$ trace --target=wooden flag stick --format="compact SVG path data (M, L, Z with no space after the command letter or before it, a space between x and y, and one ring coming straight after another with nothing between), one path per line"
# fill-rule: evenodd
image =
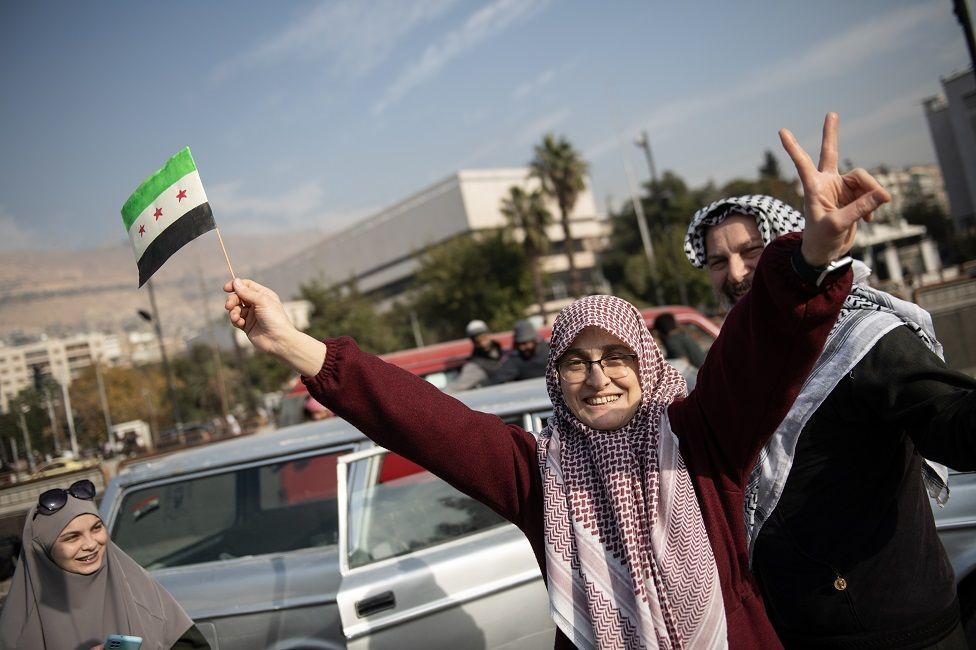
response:
M234 271L225 246L220 233L219 227L215 227L215 229L221 249L222 249L232 279L235 279L237 277Z

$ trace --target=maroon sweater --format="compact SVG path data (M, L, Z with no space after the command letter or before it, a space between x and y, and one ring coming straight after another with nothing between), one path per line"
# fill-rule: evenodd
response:
M758 453L787 412L819 354L851 284L851 272L827 281L820 291L802 281L791 268L790 256L800 241L795 234L773 242L762 255L750 293L731 311L700 372L696 389L685 399L673 403L667 411L695 488L716 561L726 613L730 648L781 648L749 571L743 520L743 490ZM521 529L527 537L545 577L543 493L534 437L515 425L506 425L498 417L472 410L420 378L361 351L349 337L328 340L324 366L315 377L303 378L312 396L386 448L408 458L489 507ZM557 630L556 648L572 648L570 641Z

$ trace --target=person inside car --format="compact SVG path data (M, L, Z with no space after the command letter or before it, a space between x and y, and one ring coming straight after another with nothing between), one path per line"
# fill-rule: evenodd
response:
M100 648L109 635L117 634L141 637L143 650L204 649L211 647L180 605L141 567L111 541L94 502L95 488L91 481L81 480L66 488L45 491L28 513L23 532L23 545L18 565L0 617L0 647L13 650L73 650Z
M796 264L823 266L845 255L858 222L890 198L873 179L818 172L791 134L784 130L780 136L801 172L806 193L817 195L819 209L808 215L807 231L774 241L763 255L750 294L733 309L701 370L696 389L686 396L682 376L666 363L635 306L612 296L591 296L573 302L556 317L545 374L554 413L539 438L492 415L474 411L415 376L361 351L349 336L318 341L293 328L275 292L247 279L226 283L228 317L260 351L271 353L301 373L310 393L379 444L424 467L517 525L527 536L547 584L558 648L637 648L660 647L719 648L780 648L748 568L743 530L743 491L757 454L789 408L823 346L851 284L850 269L839 268L816 287L800 278ZM825 129L825 150L834 145Z

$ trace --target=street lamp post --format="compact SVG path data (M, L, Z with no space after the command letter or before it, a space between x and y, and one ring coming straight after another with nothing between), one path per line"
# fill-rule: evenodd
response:
M26 404L21 404L19 411L20 411L19 415L20 423L25 445L25 452L27 457L29 470L33 474L36 470L36 466L33 457L33 452L26 423L25 414L30 411L30 407Z
M152 280L147 280L146 285L148 289L152 314L139 310L139 314L143 319L153 323L160 350L161 359L167 384L167 389L173 409L173 414L178 432L182 430L183 420L175 392L172 372L165 349L164 340L153 288Z
M73 414L69 391L67 385L67 381L62 382L58 382L61 388L67 423L69 431L69 440L72 453L77 459L79 452Z
M634 144L644 152L645 158L648 166L651 183L650 188L650 197L659 207L663 213L665 201L659 189L657 172L651 148L649 137L646 130L642 130L640 134L634 139ZM679 294L682 304L689 304L686 284L683 275L677 270L674 275L678 285Z

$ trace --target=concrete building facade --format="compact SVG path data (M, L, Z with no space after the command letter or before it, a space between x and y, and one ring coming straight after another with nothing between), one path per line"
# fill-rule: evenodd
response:
M97 333L90 333L62 339L47 339L16 346L0 346L0 409L7 411L10 399L33 384L35 368L44 376L49 376L62 385L69 385L83 369L89 367L97 360L102 363L115 364L122 358L122 350L117 336Z
M949 205L939 165L915 165L898 169L893 169L882 166L869 171L891 195L891 201L877 210L874 216L877 222L896 222L900 219L905 208L911 203L920 199L934 203L948 213Z
M958 230L976 225L976 78L971 70L951 75L941 80L944 96L931 97L923 101L924 109L933 143L944 180L953 219Z
M530 190L538 188L537 181L530 179L528 168L463 170L396 203L309 248L289 261L257 274L261 281L273 287L284 298L294 295L301 283L319 279L330 285L355 280L360 292L378 299L382 308L409 288L420 265L420 256L430 247L467 233L503 228L507 222L500 210L501 201L514 184ZM596 255L608 232L606 219L598 213L592 191L587 187L579 196L571 217L572 246L576 262L588 291L608 290L599 271ZM565 244L555 205L550 205L555 222L548 232L553 248L542 264L550 285L549 303L555 308L564 303L568 293L568 265L564 252Z

